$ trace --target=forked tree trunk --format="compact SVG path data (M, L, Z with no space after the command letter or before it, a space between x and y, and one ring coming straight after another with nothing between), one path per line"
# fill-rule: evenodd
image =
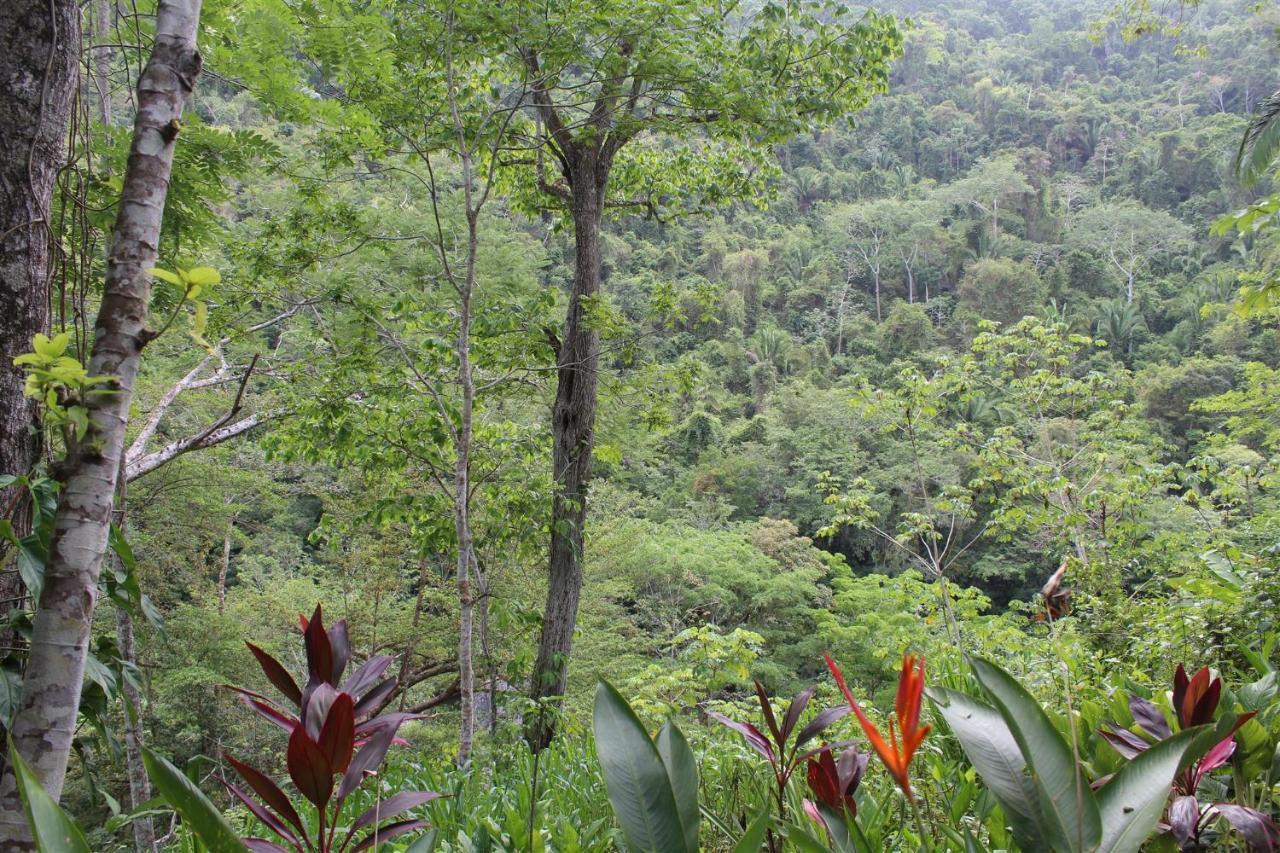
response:
M602 163L597 152L584 149L576 153L571 180L576 265L563 337L557 359L557 391L552 415L554 496L552 510L548 589L541 636L530 691L532 699L544 702L564 694L582 581L582 561L588 489L591 477L600 344L599 336L585 315L588 301L598 293L601 273L601 227L608 163ZM555 715L544 710L532 714L526 735L531 746L537 751L548 744L555 732Z
M152 54L138 82L138 108L88 369L90 374L114 377L109 387L114 393L93 395L87 402L90 424L86 440L71 450L64 467L65 483L55 520L40 607L35 618L31 650L12 736L14 747L31 766L46 791L57 800L61 794L76 723L98 581L106 546L132 394L143 347L153 335L146 327L152 268L155 262L180 116L199 75L202 60L195 45L201 0L160 0ZM33 847L11 772L0 783L0 849L29 849Z
M35 401L24 396L24 372L13 364L13 357L31 350L33 335L46 330L48 305L49 215L56 175L64 159L65 142L77 86L80 16L77 4L68 0L1 0L0 5L0 474L25 474L36 464L39 449ZM0 599L3 613L22 596L23 586L16 572L0 575ZM19 488L0 488L0 517L8 514L21 497ZM0 645L13 647L13 633L6 630L0 634ZM22 517L15 519L20 534L27 533Z

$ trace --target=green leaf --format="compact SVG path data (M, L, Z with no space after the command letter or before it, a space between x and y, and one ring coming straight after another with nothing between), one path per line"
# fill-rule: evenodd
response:
M152 268L150 271L151 275L164 281L181 287L184 286L184 282L178 275L159 268Z
M219 284L221 280L220 274L216 269L206 266L200 266L185 271L186 278L189 284L205 287Z
M1017 741L998 710L960 692L941 688L928 690L929 697L960 743L964 752L988 789L999 802L1020 845L1026 849L1042 849L1046 844L1040 829L1042 819L1036 789Z
M1200 728L1193 728L1158 743L1124 765L1097 794L1102 824L1102 839L1098 848L1099 853L1137 853L1143 843L1153 832L1168 799L1170 788L1184 754L1200 732Z
M178 813L205 846L213 853L240 853L247 850L220 812L198 787L170 762L144 747L143 758L148 775L159 793Z
M1049 832L1049 840L1053 848L1075 852L1091 850L1100 840L1101 824L1097 803L1082 769L1077 764L1071 750L1039 705L1022 686L1000 667L979 658L970 658L970 664L979 682L988 691L1018 744L1039 794L1039 804L1044 826Z
M698 851L700 814L698 803L698 772L696 759L684 735L672 722L668 721L661 729L656 739L656 746L668 775L672 791L684 830L686 845L690 851Z
M733 848L732 853L759 853L765 842L767 832L771 822L771 816L768 809L764 809L751 822Z
M628 704L614 688L602 679L597 687L593 718L593 726L597 749L610 801L631 849L648 853L675 853L688 850L683 827L667 771L657 748Z
M38 850L60 853L93 853L81 830L44 789L32 770L10 743L9 756L30 829Z

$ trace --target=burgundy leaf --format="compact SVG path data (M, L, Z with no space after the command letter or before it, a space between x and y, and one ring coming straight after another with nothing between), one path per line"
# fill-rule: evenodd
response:
M1171 832L1180 845L1184 844L1196 835L1198 825L1200 817L1200 806L1194 796L1181 796L1175 798L1169 809L1169 824Z
M277 709L265 703L242 695L242 701L255 712L279 726L287 732L291 734L295 728L299 727L299 721L283 713Z
M783 740L768 696L762 684L757 679L754 683L757 696L767 728L776 742L781 748Z
M782 725L780 741L785 744L789 739L802 714L817 688L811 687L804 690L796 696L788 706Z
M395 690L398 685L398 681L395 677L382 682L367 692L357 703L355 707L355 714L357 719L376 712L382 704Z
M398 730L403 723L416 719L421 719L422 715L405 712L395 712L370 719L356 726L356 739L367 738L384 728L390 727L393 731Z
M327 631L333 658L331 683L337 684L345 669L350 658L350 648L348 632L348 625L346 619L341 619Z
M322 622L321 607L318 605L304 632L304 639L309 671L312 681L332 683L334 657L330 641Z
M370 808L355 821L352 829L357 830L370 825L377 821L391 818L404 811L441 797L441 794L434 792L401 792Z
M263 823L278 835L295 846L299 845L298 839L275 813L251 798L244 792L224 779L219 779L229 792L238 799Z
M247 646L258 662L268 680L288 699L296 706L301 704L301 691L294 679L279 661L254 644L246 642Z
M1215 712L1219 703L1222 686L1222 679L1212 679L1191 710L1188 727L1206 724L1213 721ZM1193 678L1193 688L1195 682Z
M345 683L341 685L341 689L359 698L378 680L394 660L391 656L381 655L372 657L355 669Z
M802 762L820 755L825 752L839 749L856 748L857 742L854 738L833 743L825 743L818 747L807 751L796 757L793 763L797 766Z
M272 842L258 838L244 838L240 841L253 853L288 853L288 850Z
M354 746L355 732L353 703L350 694L340 693L330 707L319 734L318 743L333 770L340 773L345 772L351 761Z
M385 726L380 728L356 754L344 774L338 792L338 800L342 801L363 782L367 775L376 773L383 762L399 724L395 726Z
M1149 701L1139 696L1131 695L1128 704L1135 723L1145 732L1158 740L1162 740L1172 736L1172 732L1167 721L1159 708Z
M775 761L773 751L767 739L756 727L748 723L740 723L729 718L722 714L712 711L707 711L708 716L740 734L750 746L772 763Z
M823 732L827 728L850 713L849 705L841 705L828 708L820 712L802 729L797 738L796 748L800 748L806 743Z
M1118 728L1104 727L1099 732L1106 741L1122 756L1127 759L1132 759L1149 749L1149 744L1139 736L1127 730Z
M323 751L307 734L304 726L296 726L288 742L287 757L287 766L290 777L302 795L319 808L324 808L333 793L333 771Z
M427 821L419 819L412 819L390 824L380 828L364 838L352 849L354 853L370 848L376 843L385 841L416 829L425 828L430 825Z
M259 770L241 762L229 754L224 754L225 759L264 802L305 835L306 831L301 818L286 795L273 780Z
M1187 676L1183 665L1179 663L1175 670L1172 697L1173 706L1175 713L1179 720L1180 725L1182 725L1182 709L1189 684L1189 680Z
M808 759L807 764L806 780L811 791L819 801L838 810L842 804L842 792L840 788L835 762L830 752L826 750L816 759Z
M303 716L309 736L314 740L318 740L320 731L332 705L340 694L330 683L320 682L311 689L304 701L303 710Z
M1251 851L1264 851L1270 853L1280 847L1280 827L1266 815L1250 808L1232 804L1218 803L1213 806L1214 810L1223 817L1243 836Z

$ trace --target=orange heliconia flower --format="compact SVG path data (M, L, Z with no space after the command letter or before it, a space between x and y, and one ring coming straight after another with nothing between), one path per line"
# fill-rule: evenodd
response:
M893 718L888 723L889 737L887 741L862 710L846 684L838 666L830 656L823 654L829 669L877 755L909 799L913 799L909 778L909 765L916 751L932 728L928 725L920 726L919 721L924 684L924 659L910 654L904 655L895 705L896 722Z

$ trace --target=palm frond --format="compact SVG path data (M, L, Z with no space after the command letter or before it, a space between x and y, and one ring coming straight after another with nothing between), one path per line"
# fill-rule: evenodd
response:
M1233 168L1243 186L1252 186L1267 173L1280 153L1280 91L1276 91L1259 103L1245 131L1233 163Z

